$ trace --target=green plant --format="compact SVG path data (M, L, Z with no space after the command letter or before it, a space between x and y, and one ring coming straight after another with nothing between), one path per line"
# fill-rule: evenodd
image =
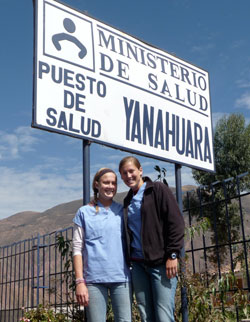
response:
M23 322L64 322L68 321L65 315L61 313L57 313L48 306L45 307L41 305L37 306L39 307L24 312L23 317L18 321Z
M74 291L75 291L75 277L74 272L72 267L73 259L73 254L71 248L71 241L66 239L65 239L63 235L57 235L56 240L56 247L59 251L63 260L64 260L64 281L69 284L69 288Z
M216 275L200 274L191 274L189 273L184 276L182 274L176 293L176 321L178 322L182 321L181 310L181 288L184 287L186 288L188 303L188 316L190 322L233 322L237 320L236 313L236 307L238 311L238 315L240 319L249 318L250 314L250 303L247 292L238 287L236 278L232 272L223 274L220 279Z
M190 238L194 238L195 234L201 235L201 233L204 234L210 229L211 225L211 224L208 218L205 217L200 219L196 222L190 226L189 227L185 227L185 233L187 237L187 234Z
M72 296L72 291L74 294L76 286L75 281L75 275L72 264L73 262L73 254L71 246L71 241L67 239L65 239L63 235L57 235L56 242L56 246L58 249L64 262L64 269L63 276L64 278L62 282L66 282L68 285L69 289L67 293L69 308L69 315L72 321L75 322L81 322L85 320L85 314L84 310L80 309L79 305L75 302L74 296Z
M167 171L166 168L162 168L164 167L160 168L157 164L154 168L154 170L158 172L157 180L159 180L164 183L164 184L168 186L167 180L166 179L166 175Z

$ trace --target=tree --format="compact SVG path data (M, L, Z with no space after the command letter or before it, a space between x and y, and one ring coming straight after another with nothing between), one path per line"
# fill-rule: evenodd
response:
M226 188L227 193L226 197L223 185L216 186L211 194L211 184L215 182L222 181L228 178L234 178L238 175L250 171L250 125L245 125L245 120L243 115L233 114L228 117L224 117L217 122L214 133L214 151L216 172L212 173L196 170L192 170L193 176L197 183L204 187L200 192L200 200L209 205L205 209L204 207L202 216L208 218L212 227L216 227L218 234L213 230L211 238L213 243L218 242L221 244L228 243L227 219L230 221L231 240L235 241L239 238L240 224L240 218L238 215L238 209L237 205L229 200L227 202L227 212L228 218L226 217L225 204L220 200L235 194L236 190L235 180L230 181ZM249 176L246 176L241 182L241 189L250 188ZM227 252L226 246L220 248L220 252L221 260L225 259ZM199 208L195 207L192 214L199 219ZM216 262L217 255L211 252L210 259ZM193 199L192 204L197 206L200 201Z
M250 124L246 127L244 116L239 114L233 114L228 117L224 117L219 120L215 128L214 135L214 151L216 172L212 173L196 170L192 171L194 179L201 185L209 185L214 182L223 180L230 177L235 177L242 173L250 171Z

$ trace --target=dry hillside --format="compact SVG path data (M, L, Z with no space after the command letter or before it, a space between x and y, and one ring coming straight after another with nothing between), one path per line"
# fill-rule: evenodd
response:
M43 212L26 211L15 214L7 218L0 220L0 246L10 245L10 244L36 236L39 232L42 235L58 230L72 226L72 220L77 210L82 204L82 200L76 200L66 203L60 204ZM250 233L250 195L249 195L241 199L246 217L245 228L248 236ZM126 193L117 193L115 200L121 204ZM194 186L184 186L182 191L189 191L195 188Z

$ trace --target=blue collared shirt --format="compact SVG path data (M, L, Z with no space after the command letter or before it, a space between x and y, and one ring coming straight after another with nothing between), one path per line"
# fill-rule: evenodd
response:
M141 240L141 205L144 192L146 186L145 182L131 200L130 204L128 207L128 226L130 230L131 230L133 235L133 239L131 243L131 257L138 258L144 258L143 254Z
M113 201L110 207L106 208L98 201L99 212L96 212L96 207L88 205L81 207L77 212L73 222L83 228L84 237L83 258L83 266L84 270L83 275L87 283L111 283L126 282L130 280L130 272L125 260L123 238L123 222L122 218L123 214L123 206Z

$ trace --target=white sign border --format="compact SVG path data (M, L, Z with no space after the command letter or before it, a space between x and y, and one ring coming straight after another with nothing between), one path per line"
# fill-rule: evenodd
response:
M207 171L205 172L215 173L215 162L213 159L213 170L202 167L196 166L198 165L192 166L191 164L180 161L178 161L164 157L158 156L154 154L143 152L126 147L112 144L98 139L90 138L85 136L67 132L54 128L44 126L36 123L36 108L37 97L36 93L37 91L37 41L38 29L37 25L38 17L38 0L33 0L34 24L34 37L33 60L33 95L32 116L32 120L31 127L47 131L47 132L56 133L91 142L99 144L115 149L155 159L156 160L167 162L174 164L179 164L193 169ZM181 60L183 64L186 63L192 65L193 67L203 71L209 75L207 70L187 61L184 59L180 58L174 54L170 53L163 49L149 43L143 40L120 29L98 19L87 13L73 7L61 1L57 0L52 0L70 9L80 13L105 25L120 32L133 38L151 47L166 53L166 54L177 58ZM212 141L214 136L213 132L212 119L212 112L210 119L211 125ZM154 94L149 91L152 95L159 96L164 99L172 101L169 98L163 97L156 93ZM209 89L210 105L209 107L211 112L211 102L210 87ZM214 147L212 142L212 154L214 158ZM127 85L132 86L132 85L123 81ZM50 57L47 53L43 55ZM176 104L182 105L183 104L174 102ZM85 68L90 71L92 71L92 69ZM81 66L79 67L83 68L85 67ZM139 88L145 91L145 89ZM202 112L198 112L202 114ZM77 64L74 65L78 66Z

